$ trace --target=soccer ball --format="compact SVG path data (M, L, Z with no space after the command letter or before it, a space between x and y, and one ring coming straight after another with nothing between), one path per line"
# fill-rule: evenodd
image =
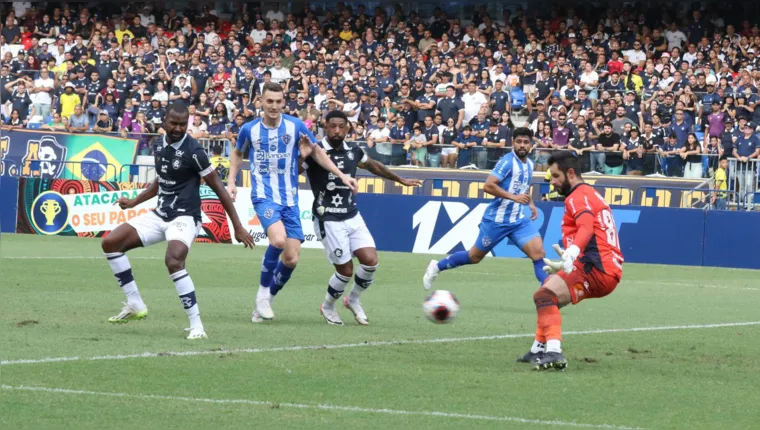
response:
M445 290L436 290L423 302L423 310L426 317L431 321L438 324L444 324L453 321L457 315L459 310L459 303L455 296L450 292Z

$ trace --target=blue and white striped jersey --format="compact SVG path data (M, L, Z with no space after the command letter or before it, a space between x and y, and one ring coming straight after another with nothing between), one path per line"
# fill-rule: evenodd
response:
M534 167L533 161L529 159L524 163L513 153L509 153L502 157L496 165L491 173L491 175L499 179L499 187L508 192L514 194L528 194ZM489 220L503 224L515 224L523 220L526 216L523 212L523 205L510 200L498 198L494 198L486 209L483 218Z
M265 126L261 118L255 120L246 124L241 128L236 145L237 150L243 152L248 148L249 152L251 183L252 192L251 196L253 203L265 201L284 206L298 206L298 174L299 140L304 135L308 136L312 143L316 143L316 139L300 119L282 113L279 126L271 129Z

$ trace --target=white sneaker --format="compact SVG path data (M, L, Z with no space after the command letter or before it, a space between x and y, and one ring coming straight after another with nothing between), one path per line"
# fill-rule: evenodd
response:
M437 260L431 260L429 264L423 277L423 285L426 290L430 290L440 271L437 266L438 262Z
M358 298L354 297L349 294L349 295L344 296L343 301L344 306L352 312L356 321L361 325L368 325L368 318L365 313L363 309L360 301Z
M203 326L199 326L199 327L188 328L184 330L190 333L187 335L186 339L190 340L201 339L205 339L208 337L205 331Z
M144 306L140 309L128 303L123 303L123 307L118 315L110 317L108 320L109 323L121 324L126 323L130 321L141 320L146 318L148 314L148 309Z
M330 308L326 308L323 303L320 307L320 312L328 324L333 325L338 325L342 326L344 324L342 320L336 310L334 306Z
M251 317L251 321L254 323L261 323L265 321L259 314L257 309L254 309L254 310Z
M274 319L274 313L272 309L272 303L273 297L268 292L264 294L257 294L256 301L256 308L254 313L257 312L260 317L264 320L270 320Z

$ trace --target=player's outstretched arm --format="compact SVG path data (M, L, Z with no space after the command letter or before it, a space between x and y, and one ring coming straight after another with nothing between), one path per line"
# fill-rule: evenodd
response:
M383 164L367 156L366 162L360 162L358 166L368 171L374 175L380 177L391 180L404 186L417 187L422 185L422 180L411 178L402 178L388 168Z
M117 203L122 210L131 208L135 207L144 202L149 200L157 195L159 187L158 186L158 179L153 179L155 180L134 199L129 199L125 197L120 197Z
M236 148L232 152L230 159L230 166L229 170L227 190L233 203L236 199L237 190L236 185L236 181L237 175L240 170L240 166L243 158L243 153Z
M225 189L224 185L214 169L210 173L203 177L203 178L206 183L217 195L221 203L233 224L233 228L235 233L235 237L239 242L243 243L246 248L253 248L255 245L253 239L247 230L243 226L236 212L232 198Z

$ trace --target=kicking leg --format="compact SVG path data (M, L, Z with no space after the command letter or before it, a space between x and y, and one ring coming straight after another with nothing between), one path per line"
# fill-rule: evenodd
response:
M368 318L362 307L360 299L361 295L372 285L378 265L378 260L376 248L372 247L364 247L366 248L357 249L354 254L360 262L360 266L356 272L354 286L350 294L345 297L343 302L345 307L353 313L356 321L361 325L368 325Z
M543 285L548 276L544 271L543 268L545 264L543 260L545 253L542 240L540 236L536 235L521 247L522 251L533 261L534 274L540 285Z
M319 310L329 325L343 325L343 322L335 308L335 302L344 294L345 290L353 275L353 262L350 260L343 264L334 264L335 272L328 281L328 286L325 298Z
M559 309L573 301L565 279L558 275L553 275L547 279L545 283L533 296L537 312L537 336L534 346L536 346L536 342L541 342L539 336L543 334L545 341L545 354L535 361L535 370L545 370L551 368L562 370L567 366L567 359L562 355L561 342L561 329L562 317Z
M112 323L125 323L132 320L142 320L148 315L147 307L141 297L132 273L131 265L125 253L129 250L144 246L135 227L129 224L122 224L107 235L103 240L101 245L112 271L127 299L121 311L118 315L111 317L108 321Z
M180 301L189 319L190 323L188 339L198 339L207 337L200 316L193 282L185 268L185 263L189 250L188 246L180 240L169 240L165 257L165 264L170 274L170 277L175 285Z
M274 318L271 303L276 292L273 295L271 285L277 269L282 263L280 258L286 245L286 234L283 222L280 220L270 225L266 230L269 243L267 250L263 259L260 281L260 286L256 296L255 308L252 317L252 322L261 322L264 320L270 320Z

